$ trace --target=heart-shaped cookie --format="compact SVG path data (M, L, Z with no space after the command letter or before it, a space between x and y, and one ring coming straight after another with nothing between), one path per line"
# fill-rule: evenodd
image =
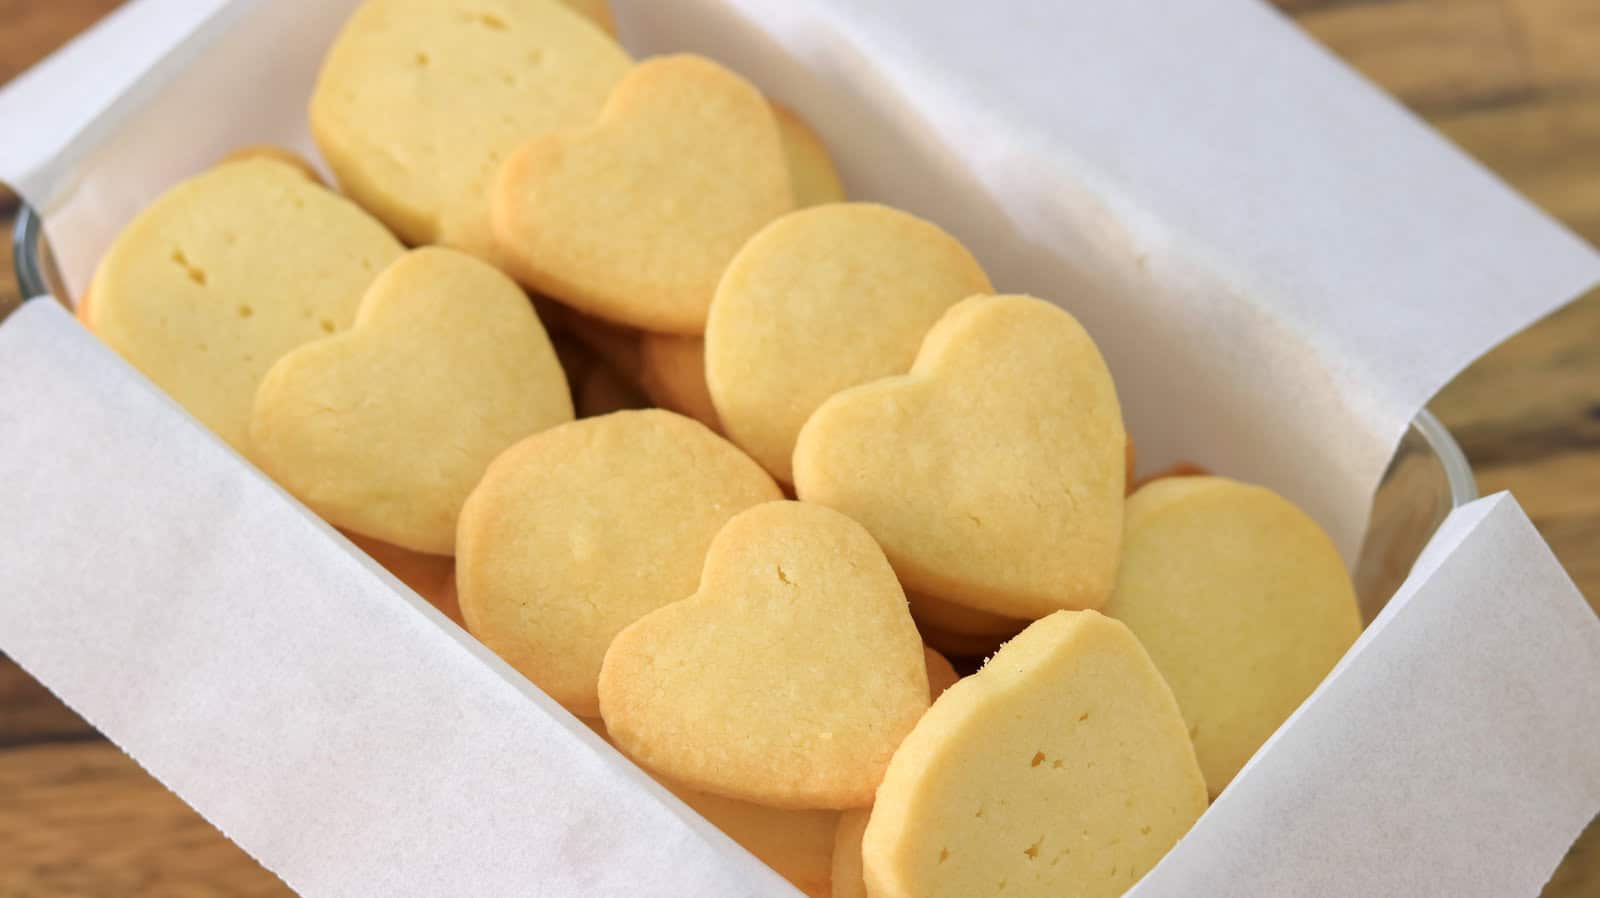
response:
M367 285L404 250L382 225L351 202L320 186L292 164L256 156L219 165L171 188L136 217L116 238L99 263L81 318L93 332L237 450L257 461L247 439L251 409L258 385L271 366L289 350L350 326Z
M897 750L880 787L863 837L863 864L868 893L877 898L968 898L975 895L1106 898L1122 895L1178 841L1208 806L1205 787L1177 703L1151 661L1127 627L1093 611L1059 612L1036 622L1005 645L982 670L958 683L940 697Z
M1359 635L1362 625L1354 587L1334 544L1311 518L1271 490L1218 477L1195 475L1161 479L1139 489L1128 501L1122 565L1115 591L1103 611L1125 623L1142 642L1178 698L1211 793L1218 794L1259 747L1314 689Z
M762 469L731 444L691 419L660 410L618 412L553 428L521 442L496 458L462 511L458 535L457 574L460 604L470 632L561 704L580 716L598 716L597 684L604 655L616 634L635 620L694 591L708 547L724 524L741 510L782 497L776 485Z
M698 590L690 597L649 614L619 633L606 653L600 679L600 707L612 738L626 754L665 776L699 790L782 808L835 809L868 806L893 749L929 704L929 689L923 648L892 570L865 529L837 512L807 503L773 502L747 510L730 520L710 546Z
M598 122L587 130L546 134L525 142L502 166L492 196L494 231L501 258L523 283L590 314L621 324L667 333L700 334L718 279L738 248L763 225L791 208L793 200L782 146L771 108L750 83L707 59L682 55L655 58L637 65L613 91Z
M1034 619L1061 609L1096 608L1106 600L1115 579L1122 529L1125 435L1114 384L1097 347L1072 315L1048 303L1024 295L970 297L949 310L926 335L910 374L865 384L833 395L805 424L793 454L798 496L835 508L861 522L883 547L907 588L1002 616ZM717 367L711 364L712 388L731 434L736 431L718 395Z
M495 455L530 433L573 419L570 395L552 346L525 295L509 278L474 257L441 247L410 251L384 271L365 294L353 329L304 346L279 360L260 383L250 423L250 438L259 465L325 519L340 527L414 551L446 556L454 553L456 520L464 501Z
M970 296L993 291L986 275L965 247L937 226L902 211L871 203L848 203L801 209L770 224L741 248L719 283L706 328L706 377L718 413L728 435L782 481L792 482L791 457L800 428L823 402L842 389L909 370L925 333L950 306Z
M341 189L413 245L439 243L488 259L494 248L489 217L489 190L499 166L528 136L562 128L588 126L632 63L615 41L573 10L551 0L366 0L349 18L325 58L310 105L310 128Z

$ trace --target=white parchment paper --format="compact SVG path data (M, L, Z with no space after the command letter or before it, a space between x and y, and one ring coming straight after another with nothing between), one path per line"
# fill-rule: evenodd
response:
M1473 356L1596 282L1597 256L1254 0L975 4L953 0L682 0L618 2L623 39L636 54L690 48L724 60L809 119L835 151L851 193L929 215L971 245L1001 290L1035 292L1079 314L1108 354L1146 467L1182 456L1287 493L1326 525L1349 554L1358 545L1372 491L1400 433L1423 402ZM570 725L560 712L414 600L396 605L392 584L55 312L31 308L0 327L0 644L261 860L306 894L618 894L660 881L662 893L745 894L776 886L743 855ZM1595 677L1578 659L1600 656L1592 615L1528 529L1490 524L1516 512L1502 501L1452 525L1432 560L1341 669L1144 887L1171 895L1192 874L1218 895L1310 881L1350 895L1392 872L1413 895L1523 895L1596 808ZM43 210L69 286L81 291L110 237L159 191L243 143L274 142L309 150L303 111L318 60L352 1L140 0L0 94L0 119L32 123L0 144L0 174ZM1475 607L1532 607L1494 663L1519 671L1525 693L1451 673L1488 627ZM1353 813L1378 814L1411 834L1403 871L1390 870L1393 827L1350 826ZM1502 731L1470 722L1516 716L1530 700L1558 709L1538 726ZM1520 829L1483 814L1504 797L1506 813L1549 810ZM1527 780L1493 779L1513 757L1541 758ZM1455 753L1417 755L1443 728L1460 736ZM1417 601L1446 570L1449 600ZM1541 573L1521 583L1494 575L1513 564ZM1286 788L1329 796L1287 806ZM1489 798L1461 784L1508 783ZM1274 879L1234 878L1263 865ZM1301 841L1261 838L1284 828Z

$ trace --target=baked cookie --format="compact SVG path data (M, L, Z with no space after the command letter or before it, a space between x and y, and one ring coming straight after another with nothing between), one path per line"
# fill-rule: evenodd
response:
M294 167L274 159L256 157L219 165L172 187L131 221L103 255L93 279L92 300L83 308L83 320L92 331L239 452L253 457L247 436L251 409L260 380L279 358L294 348L344 329L352 324L363 293L378 273L403 253L403 247L375 220L346 199L322 187Z
M718 286L707 325L705 352L708 387L727 434L781 480L792 483L791 456L800 428L825 399L846 388L909 370L925 333L950 306L967 297L993 291L984 271L961 244L935 225L904 212L874 203L828 204L794 212L764 228L739 251Z
M606 648L620 630L645 614L693 593L712 537L738 512L781 496L770 477L735 447L694 421L663 410L622 411L553 428L518 443L492 463L461 512L457 545L457 582L468 630L562 705L581 717L599 715L596 685Z
M704 357L704 341L698 337L664 335L644 332L639 335L641 384L645 392L656 405L693 417L714 430L720 431L721 427L706 384Z
M680 55L653 58L638 65L616 86L597 123L588 129L544 134L525 142L503 165L492 193L494 231L501 258L525 284L599 318L658 332L697 335L704 329L706 313L722 270L747 238L793 205L788 174L774 116L759 92L741 77L700 56Z
M993 654L1008 637L996 635L976 635L947 632L923 625L918 629L927 645L948 656L969 659L981 659Z
M1023 296L987 296L968 299L951 308L927 334L910 374L864 384L833 395L806 423L793 454L798 496L838 509L863 524L881 544L908 589L1006 617L1037 619L1055 610L1100 607L1115 582L1122 529L1125 435L1113 380L1091 338L1071 315L1045 301ZM720 398L714 340L707 339L712 386L729 433L738 433Z
M439 555L454 554L456 520L465 499L496 455L525 436L573 419L570 394L555 353L529 302L514 282L486 263L455 250L429 246L406 254L384 270L364 295L353 329L302 346L279 359L260 383L250 423L250 439L257 462L283 486L336 526L415 551Z
M344 535L377 563L460 626L464 626L454 588L454 562L452 557L414 552L345 530Z
M283 147L267 144L258 144L239 147L223 156L216 164L220 165L243 160L263 158L279 161L296 169L309 179L326 186L312 164L296 152Z
M830 881L832 888L831 898L868 898L864 880L862 853L862 839L871 814L871 809L854 809L840 813L833 844Z
M1125 623L1140 640L1176 694L1212 795L1219 794L1255 751L1314 689L1359 635L1362 625L1354 588L1335 546L1318 525L1291 503L1267 489L1218 477L1190 476L1154 481L1128 499L1122 567L1115 591L1103 610Z
M1200 476L1209 476L1212 472L1201 466L1186 460L1179 460L1166 468L1151 474L1137 481L1130 493L1158 480L1169 478Z
M1122 895L1177 842L1207 807L1207 793L1176 702L1146 653L1126 627L1093 611L1059 612L1034 623L1007 644L983 669L945 691L894 754L865 828L862 849L866 891L875 898L966 898L982 894L1048 898L1064 895L1105 898Z
M310 105L311 132L342 189L412 245L440 243L489 259L493 246L489 225L488 192L500 163L530 135L591 123L632 62L611 37L565 6L551 0L499 0L487 5L476 0L366 0L349 18L324 59Z
M708 550L698 590L690 597L646 615L619 633L606 653L600 676L600 707L615 744L641 764L691 788L771 806L794 809L839 809L869 805L892 750L929 704L925 653L892 570L864 528L835 511L802 502L773 502L741 512L722 529Z
M777 120L789 171L796 209L827 203L843 202L845 198L843 187L832 159L825 145L818 136L795 112L774 101L772 108Z

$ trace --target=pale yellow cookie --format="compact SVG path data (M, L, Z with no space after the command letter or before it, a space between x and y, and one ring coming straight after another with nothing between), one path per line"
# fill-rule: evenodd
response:
M257 386L270 367L289 350L349 327L368 284L404 250L382 226L354 204L310 180L296 168L276 160L256 157L216 166L171 188L143 211L119 234L99 263L83 318L92 331L233 447L249 457L248 424Z
M608 649L600 677L600 706L615 744L641 764L694 789L793 810L868 806L891 752L929 704L929 685L923 648L892 570L873 540L858 524L828 509L794 501L760 505L734 517L717 536L707 554L699 588L691 597L650 613L621 632Z
M793 454L798 496L833 507L863 523L885 549L907 588L1005 617L1036 618L1060 609L1100 607L1114 584L1122 532L1125 435L1113 380L1094 342L1070 314L1041 300L1020 296L972 297L949 310L927 334L910 375L883 379L838 393L821 406L805 425ZM737 431L718 399L730 434Z
M464 625L454 587L454 562L451 557L414 552L345 530L345 536L376 562L459 625Z
M365 293L354 328L295 349L272 366L258 390L250 424L250 438L258 463L289 491L335 525L415 551L447 556L454 553L456 522L461 506L495 456L525 436L573 419L571 396L553 349L528 300L515 283L488 264L456 250L434 247L411 251L388 267Z
M1125 626L1093 611L1055 613L1035 623L1005 645L983 669L945 691L894 754L865 829L862 851L866 891L874 898L958 898L1001 894L1018 898L1112 898L1123 894L1175 844L1207 807L1206 790L1176 702L1148 656Z
M664 410L620 411L551 429L514 445L494 461L462 510L457 543L457 578L461 607L470 632L574 714L593 717L599 713L596 685L603 657L615 634L640 617L694 592L708 547L721 527L739 511L781 496L772 479L740 451L695 421Z
M862 840L870 815L870 809L855 809L840 813L833 844L830 881L832 889L831 898L867 898L862 859Z
M547 0L367 0L350 17L325 57L310 105L312 134L342 189L411 244L441 243L488 259L492 252L488 192L500 163L529 136L561 128L586 126L598 115L609 93L628 71L632 61L610 36L564 5Z
M321 185L326 186L312 164L297 153L284 147L268 144L254 144L240 147L226 154L218 161L218 165L250 159L264 158L271 159L284 163L296 169L309 179Z
M657 332L699 335L718 279L738 248L763 225L792 208L793 199L774 114L759 92L741 77L702 57L681 55L654 58L637 65L612 93L598 122L589 129L545 134L523 144L503 165L492 193L494 232L502 259L522 282L596 317Z
M960 243L933 224L884 205L855 203L824 205L791 213L762 230L739 251L719 284L707 327L705 348L707 383L725 432L783 482L792 482L791 457L799 430L821 403L842 389L909 370L925 333L950 306L965 298L993 290L981 267Z
M639 345L642 387L653 402L660 406L695 418L714 430L722 429L705 382L704 341L698 337L664 335L645 332L639 335Z
M771 104L779 126L794 195L796 208L844 201L845 195L842 184L830 154L818 135L793 111L775 102Z
M1317 524L1291 503L1267 489L1217 477L1189 476L1153 481L1128 499L1122 568L1116 588L1104 611L1124 622L1138 636L1178 697L1211 793L1219 794L1253 753L1313 690L1359 635L1362 626L1354 588L1335 546Z
M960 679L959 675L955 670L950 661L934 649L924 645L925 663L929 682L930 698L935 700L944 691Z

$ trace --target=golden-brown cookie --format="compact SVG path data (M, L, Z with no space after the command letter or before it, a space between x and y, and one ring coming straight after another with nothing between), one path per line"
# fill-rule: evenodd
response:
M144 210L119 234L101 260L93 280L93 301L83 308L84 321L93 332L236 449L249 456L248 425L257 387L269 368L288 351L351 326L365 288L404 250L383 226L352 203L315 183L294 167L273 159L256 157L216 166L171 188Z
M960 243L933 224L893 208L869 203L826 204L794 212L769 225L740 249L718 286L707 327L705 348L707 385L726 433L782 481L792 482L791 457L800 428L823 402L842 389L909 370L925 333L952 304L992 289L981 267Z
M699 335L721 272L748 237L793 206L791 190L775 117L759 92L741 77L702 57L681 55L652 58L636 66L614 90L596 124L585 130L548 133L525 142L503 165L491 194L494 231L501 258L523 283L592 315L622 324L665 333Z
M833 844L831 870L832 898L868 898L864 880L862 857L862 840L870 815L870 809L856 809L840 813Z
M647 408L650 404L648 398L635 386L620 375L610 366L601 361L587 367L583 380L578 384L576 401L578 416L585 418L596 417L616 411Z
M454 561L451 557L414 552L345 530L344 535L371 558L456 623L464 626L454 588Z
M931 699L936 699L944 691L960 679L951 662L940 653L934 649L925 645L924 650Z
M1093 611L1062 611L1036 622L1007 644L982 670L947 689L897 750L881 786L863 836L862 855L867 892L875 898L964 898L979 894L1047 898L1065 895L1106 898L1122 895L1178 841L1207 807L1206 790L1176 702L1148 656L1125 626Z
M488 259L492 252L488 192L501 162L529 136L561 128L588 126L632 62L611 37L571 9L550 0L497 0L489 5L472 0L366 0L349 18L325 58L310 105L311 130L340 187L411 244L441 243Z
M248 432L257 462L290 492L335 525L414 551L440 555L454 554L456 520L463 503L495 455L527 435L573 419L570 393L552 347L526 296L506 275L470 255L437 246L410 251L383 271L366 292L353 328L297 348L280 359L260 382Z
M1036 618L1062 608L1094 608L1106 601L1114 582L1122 533L1125 435L1114 384L1095 343L1071 315L1045 301L1023 296L985 296L968 299L951 308L927 334L910 374L859 385L832 396L807 421L794 450L794 470L799 497L838 509L865 525L886 551L907 588L1005 617ZM708 355L714 396L719 388L714 355ZM730 434L739 433L717 397Z
M626 754L660 774L699 790L788 809L839 809L869 805L889 755L929 703L925 653L893 573L878 547L858 524L829 509L797 502L772 502L749 509L730 520L708 550L699 588L691 597L645 615L618 635L607 651L600 677L600 707L612 738Z
M1217 477L1191 476L1159 480L1142 488L1128 500L1122 571L1105 612L1124 622L1142 642L1178 698L1212 795L1220 792L1255 751L1313 690L1359 635L1361 622L1354 588L1335 546L1318 525L1291 503L1267 489Z
M462 610L470 632L574 714L592 717L599 713L596 685L603 656L616 633L643 615L694 593L708 545L724 524L741 510L780 497L776 485L752 460L699 423L663 410L618 412L557 427L518 443L492 463L461 513L457 547L457 580Z

